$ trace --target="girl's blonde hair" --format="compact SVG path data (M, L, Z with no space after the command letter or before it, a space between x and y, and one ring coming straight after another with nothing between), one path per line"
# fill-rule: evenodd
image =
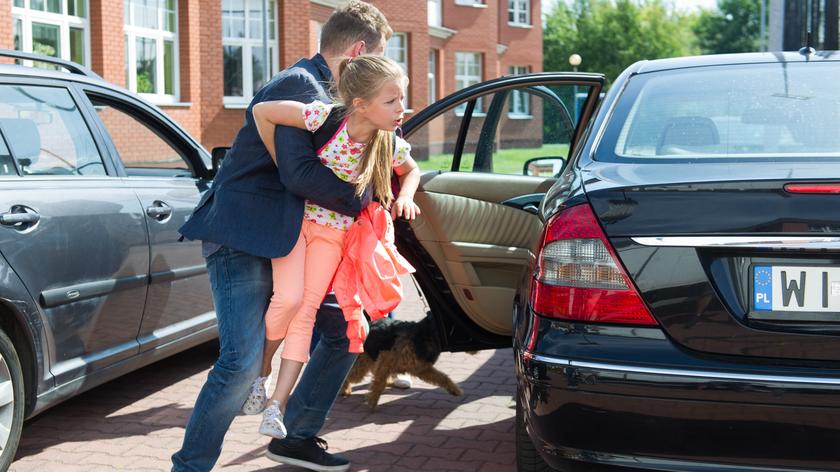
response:
M346 107L348 113L353 113L353 100L357 98L367 101L372 100L388 82L398 80L404 87L407 80L401 67L395 61L383 56L359 56L342 62L339 68L339 79L337 89L339 101ZM355 182L357 195L361 196L367 187L371 187L374 196L384 207L389 207L393 199L391 188L392 160L394 152L393 131L377 130L367 142L359 164L359 172Z

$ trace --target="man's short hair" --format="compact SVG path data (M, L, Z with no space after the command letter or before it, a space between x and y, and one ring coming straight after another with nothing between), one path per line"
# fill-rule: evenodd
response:
M360 0L352 0L335 10L321 29L321 50L327 53L338 54L344 51L354 43L361 40L367 45L368 50L378 44L383 36L386 40L390 38L393 32L382 12L371 4Z

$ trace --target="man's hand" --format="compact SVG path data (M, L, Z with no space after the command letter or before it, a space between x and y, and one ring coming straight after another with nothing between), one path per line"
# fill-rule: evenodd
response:
M414 202L412 198L404 196L399 196L392 205L391 212L392 219L395 219L401 216L408 220L414 220L416 216L421 214L420 208Z

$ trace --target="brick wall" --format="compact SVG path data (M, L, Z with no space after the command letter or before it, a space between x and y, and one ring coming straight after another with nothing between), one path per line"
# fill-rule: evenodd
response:
M14 49L13 36L13 31L11 17L12 0L0 0L0 12L8 12L5 16L0 13L0 48L10 49ZM0 63L12 63L13 60L6 58L0 58Z
M117 85L125 87L125 66L124 35L122 29L124 22L124 9L123 2L118 2L111 0L89 0L89 8L91 48L91 68L106 80Z
M428 52L431 47L438 51L436 92L438 99L455 91L455 51L482 53L482 78L486 80L507 73L509 65L526 65L536 72L542 69L542 31L540 25L540 0L531 0L533 29L511 28L507 25L507 4L500 0L487 0L487 8L456 6L453 0L443 0L443 26L457 31L449 39L429 36L427 22L427 2L420 0L372 0L388 17L394 31L407 34L410 84L409 106L417 111L428 105ZM179 104L160 106L209 149L218 146L229 146L243 123L245 111L240 107L225 107L224 101L221 24L221 0L178 0ZM123 2L111 0L89 0L91 67L108 81L125 86L125 67ZM305 0L270 0L277 2L280 68L286 67L300 58L313 55L317 40L315 23L323 23L331 12L331 8ZM11 0L0 0L0 47L12 48ZM528 133L542 126L527 127L524 123L502 123L503 130L522 128L519 133ZM448 131L452 123L446 123L439 132ZM541 116L534 115L534 122L541 121ZM507 47L498 50L499 43Z

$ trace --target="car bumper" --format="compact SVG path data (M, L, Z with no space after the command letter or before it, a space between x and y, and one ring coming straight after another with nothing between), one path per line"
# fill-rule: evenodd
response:
M537 448L552 467L575 471L574 464L593 463L674 471L840 470L840 394L840 372L823 369L749 364L706 358L679 349L656 328L625 328L563 323L543 319L531 349L516 348L516 366L526 427Z

